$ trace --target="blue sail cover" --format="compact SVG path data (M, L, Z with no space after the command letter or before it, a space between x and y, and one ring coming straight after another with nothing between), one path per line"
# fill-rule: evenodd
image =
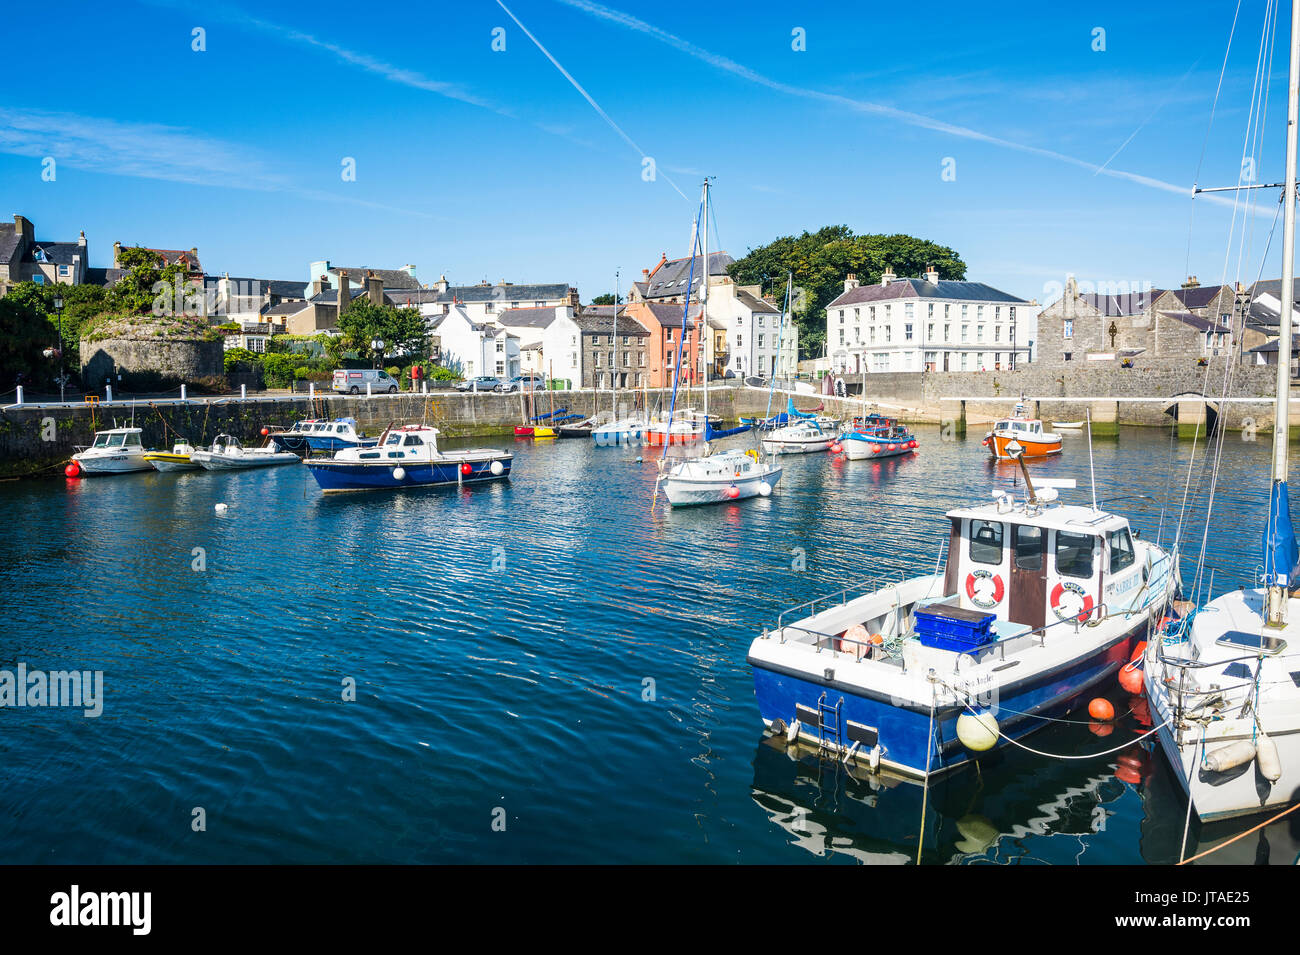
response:
M711 423L706 420L705 429L705 441L712 441L717 439L740 434L750 430L752 426L751 424L743 424L738 427L728 429L714 430Z
M1279 583L1288 585L1300 581L1300 552L1290 516L1288 491L1286 482L1274 482L1269 507L1269 517L1263 542L1264 578L1266 583Z
M795 406L791 397L788 401L787 413L792 416L806 419L818 417L816 412L800 412Z

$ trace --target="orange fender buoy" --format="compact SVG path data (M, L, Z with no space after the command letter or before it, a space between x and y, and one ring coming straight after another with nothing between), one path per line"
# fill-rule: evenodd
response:
M1134 695L1140 695L1143 690L1143 671L1129 664L1120 670L1118 678L1119 685L1127 692Z
M1114 728L1113 723L1094 721L1089 726L1091 732L1098 737L1104 737L1108 736L1113 732Z
M1114 717L1114 709L1112 704L1108 700L1099 697L1094 699L1089 703L1088 710L1089 715L1095 720L1104 721L1111 721Z

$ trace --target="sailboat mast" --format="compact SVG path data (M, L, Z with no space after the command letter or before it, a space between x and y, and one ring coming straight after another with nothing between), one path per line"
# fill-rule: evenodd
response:
M1275 419L1273 439L1271 507L1279 503L1285 507L1288 497L1283 493L1288 475L1289 411L1294 293L1294 266L1296 210L1297 132L1300 121L1300 0L1292 0L1291 19L1286 155L1283 202L1284 206L1284 230L1281 297L1279 324ZM1269 626L1285 626L1287 588L1295 582L1286 580L1292 568L1274 568L1269 584L1267 613ZM1270 515L1270 525L1290 521L1289 513Z
M617 413L616 396L618 379L617 348L617 341L619 297L619 284L620 270L616 269L616 275L613 308L613 330L612 341L614 349L611 353L611 359L613 366L611 372L612 385L611 390L611 421L617 420Z
M709 373L710 343L711 335L708 328L707 313L707 304L709 281L708 235L709 207L709 181L707 177L704 183L704 196L702 222L703 227L701 237L702 259L702 273L700 300L701 305L700 330L704 368L703 375L705 430L707 434L709 418Z

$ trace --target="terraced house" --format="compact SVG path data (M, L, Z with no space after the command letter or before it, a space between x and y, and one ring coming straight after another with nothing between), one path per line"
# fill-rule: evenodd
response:
M601 390L614 387L636 389L648 384L648 367L647 346L651 336L650 330L632 317L627 306L618 306L617 322L614 306L588 306L574 317L581 331L583 379L582 386Z
M861 286L855 274L846 275L843 292L827 306L827 349L832 371L849 375L880 372L973 371L1011 368L1031 358L1027 327L1038 304L979 282L941 279L932 267L917 278L899 278L887 267L878 284Z

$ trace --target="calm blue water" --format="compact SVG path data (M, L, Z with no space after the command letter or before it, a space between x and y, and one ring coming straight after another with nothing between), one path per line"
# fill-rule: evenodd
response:
M671 513L649 511L655 467L626 449L595 449L586 442L518 443L514 480L491 487L323 498L304 468L0 484L0 586L5 608L0 667L103 670L107 692L100 719L61 709L0 709L0 841L10 862L902 862L914 859L921 818L921 790L907 784L879 791L812 757L798 762L763 738L745 655L750 640L786 606L874 574L932 569L942 537L941 513L1010 480L1011 471L987 463L977 435L942 443L936 429L920 428L921 455L879 464L793 456L773 498ZM1063 764L1012 754L930 791L924 861L1164 862L1177 858L1185 805L1158 759L1139 786L1116 779L1114 757ZM1259 505L1266 500L1268 447L1230 437L1209 559L1217 591L1236 584L1258 561ZM1173 494L1164 536L1175 521L1191 447L1155 430L1132 430L1095 446L1099 494ZM1242 841L1220 861L1293 861L1300 841L1284 824ZM1131 720L1101 741L1082 724L1041 732L1035 745L1050 752L1097 752L1134 733ZM1076 501L1087 496L1086 439L1074 437L1061 459L1036 466L1039 474L1080 478ZM1114 503L1152 538L1161 524L1161 502L1135 499ZM1192 847L1223 838L1192 823ZM205 809L207 831L191 830L194 807ZM206 571L192 570L193 548L205 548ZM806 553L806 571L791 569L795 547ZM342 700L346 679L356 680L356 701Z

